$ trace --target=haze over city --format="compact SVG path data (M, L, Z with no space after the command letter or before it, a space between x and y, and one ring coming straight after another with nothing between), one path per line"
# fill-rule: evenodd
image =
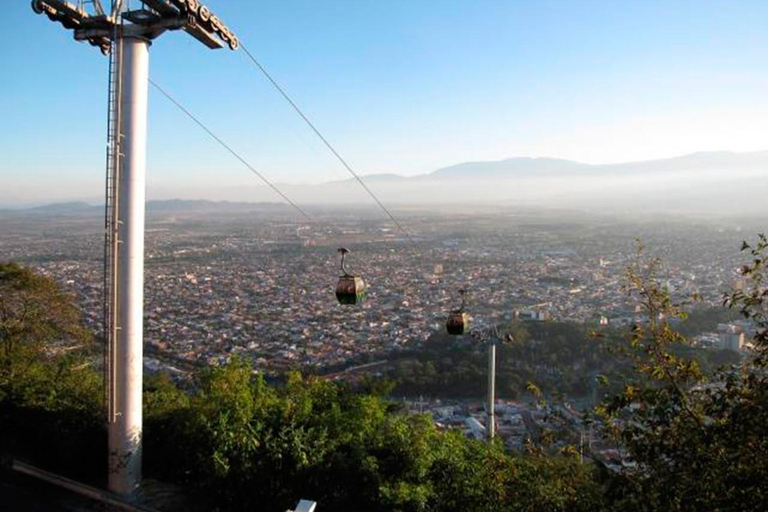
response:
M710 151L750 152L768 150L768 108L763 100L768 74L760 64L768 53L768 37L760 21L768 15L768 5L757 0L724 4L718 1L538 2L452 1L439 3L398 1L376 4L339 0L326 5L304 0L279 4L212 1L211 8L230 24L360 174L424 175L452 165L524 157L565 159L592 165L657 160ZM62 201L102 201L107 59L78 45L64 31L40 30L39 19L29 16L25 1L9 4L8 38L26 43L24 53L9 45L0 51L9 78L0 85L2 151L0 205L17 206ZM299 185L344 180L350 178L259 74L246 68L242 53L212 53L184 38L163 38L153 45L150 74L273 182ZM280 199L261 192L258 180L153 89L150 96L149 197L259 201ZM491 197L501 200L561 199L559 182L529 182L509 185ZM633 184L601 177L601 183L580 180L585 193L605 186L611 194ZM332 202L342 198L324 190L297 191L304 202ZM724 177L707 175L704 188L722 188ZM730 189L747 177L728 169ZM368 200L358 191L344 201ZM418 201L419 189L404 194ZM430 200L456 196L447 191Z

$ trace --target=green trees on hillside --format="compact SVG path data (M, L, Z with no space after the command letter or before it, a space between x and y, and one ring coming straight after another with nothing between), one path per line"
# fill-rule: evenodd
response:
M17 389L27 388L30 383L25 379L34 379L47 371L67 369L66 358L57 356L74 345L87 346L90 342L89 334L80 323L79 312L70 298L62 294L51 280L12 263L0 265L0 393L12 393ZM28 398L46 400L43 396ZM58 362L63 364L48 364Z
M624 383L624 391L596 411L602 416L605 434L611 436L626 453L628 463L613 479L609 501L620 509L647 511L764 511L768 493L768 375L765 356L768 343L766 268L768 261L768 243L762 235L755 246L743 246L752 260L740 270L749 283L746 288L725 297L725 303L756 324L756 353L739 367L727 367L710 377L706 376L695 362L678 357L672 350L674 346L686 343L686 339L671 327L670 319L684 315L682 305L674 303L653 277L657 261L640 263L628 271L629 290L639 301L650 320L647 325L637 326L630 335L636 372L634 381Z
M0 452L42 461L55 470L65 471L74 476L87 478L100 472L105 454L100 440L105 440L101 411L102 381L100 374L92 368L92 338L81 322L80 313L71 298L61 293L53 280L12 264L0 264ZM81 465L71 465L73 460L82 461Z
M328 381L291 374L284 386L269 386L242 361L200 372L189 392L162 375L146 379L144 455L146 476L181 484L201 510L284 510L302 496L320 501L323 510L346 511L622 511L764 511L768 490L768 293L767 287L768 241L762 236L754 247L744 246L751 260L741 271L748 285L726 298L727 305L757 325L755 356L709 375L685 352L686 338L675 330L672 319L689 309L673 301L654 279L654 262L634 266L627 274L628 289L646 311L649 323L636 326L616 349L627 351L630 376L612 384L622 391L595 410L602 432L623 454L624 463L616 469L534 449L522 454L508 454L500 442L486 443L466 439L456 432L440 432L428 417L403 414L379 391L360 393ZM71 302L50 280L15 265L0 265L0 450L77 477L102 474L106 465L100 374L91 366L95 356L88 353L89 339ZM566 326L537 324L515 338L536 340L535 328L549 328L557 360L588 341L574 338ZM599 361L590 353L577 359L581 372L590 372ZM619 343L613 335L602 341ZM524 356L526 347L514 347Z
M235 362L225 367L208 370L200 379L197 392L187 400L163 383L148 390L145 456L148 473L202 490L218 504L237 509L281 510L301 496L312 497L331 510L401 511L536 510L589 510L600 495L590 467L571 459L507 455L499 442L492 445L463 438L459 433L440 433L428 417L396 414L387 400L378 395L352 393L348 388L315 378L307 379L293 373L284 388L269 387L242 362Z
M564 322L519 321L502 326L505 331L513 331L514 343L501 345L497 352L497 391L500 398L517 398L524 393L529 382L534 382L545 393L551 395L566 395L571 398L592 397L596 375L610 376L615 384L634 372L631 362L620 349L627 345L626 330L605 331L597 338L584 325ZM413 396L424 395L433 397L474 398L483 396L486 383L486 354L481 348L442 333L436 333L415 353L409 354L396 363L389 375L396 383L395 393ZM739 361L739 356L729 351L702 350L682 343L670 348L677 356L698 361L705 373L710 373L723 364L733 364ZM607 390L600 390L600 396Z

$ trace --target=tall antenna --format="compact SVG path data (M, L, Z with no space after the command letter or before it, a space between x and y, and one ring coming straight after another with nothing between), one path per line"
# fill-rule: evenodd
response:
M148 76L149 50L152 41L168 30L183 30L212 50L226 46L235 51L239 46L239 40L219 18L197 0L140 0L133 9L122 0L112 0L110 12L106 12L100 0L77 0L77 5L61 0L32 0L32 9L73 31L74 40L88 42L109 56L109 75L105 231L104 314L105 351L105 396L109 437L108 487L111 491L130 498L135 497L141 483L143 346L143 288Z

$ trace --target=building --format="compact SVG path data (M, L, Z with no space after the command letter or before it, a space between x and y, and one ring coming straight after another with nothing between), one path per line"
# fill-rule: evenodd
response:
M730 324L718 324L718 336L720 344L720 348L723 350L730 350L736 352L741 352L745 345L745 335L742 328L736 325Z

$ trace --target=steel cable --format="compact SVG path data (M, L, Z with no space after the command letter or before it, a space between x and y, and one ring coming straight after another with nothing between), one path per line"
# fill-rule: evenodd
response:
M201 128L212 138L217 142L251 171L284 200L299 212L302 216L308 220L312 220L310 216L292 200L239 154L235 151L219 137L215 134L201 121L182 105L165 90L150 78L149 83L154 87Z
M373 199L389 218L406 237L411 244L417 245L412 236L394 216L391 212L376 195L365 183L360 176L347 162L298 106L286 92L247 48L241 41L240 47L249 59L260 71L289 104L343 166Z

